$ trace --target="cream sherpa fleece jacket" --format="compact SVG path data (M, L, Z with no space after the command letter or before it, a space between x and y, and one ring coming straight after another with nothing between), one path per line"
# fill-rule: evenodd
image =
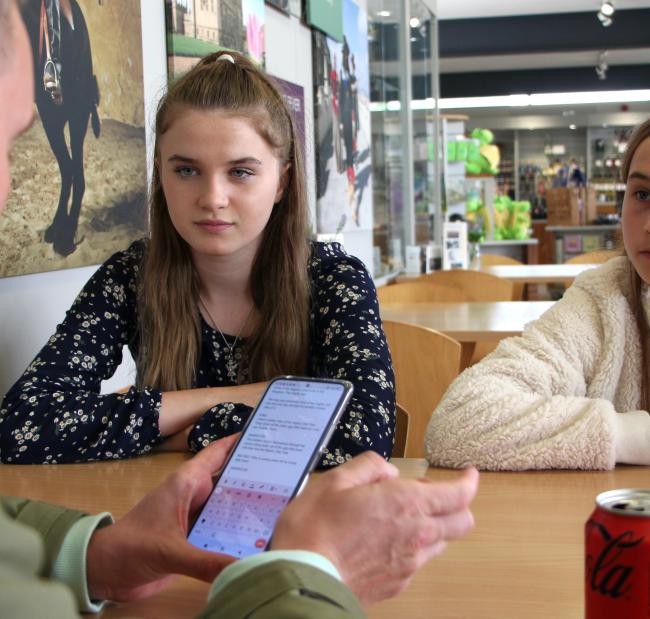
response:
M536 321L528 325L522 335L502 341L496 350L479 363L463 372L449 388L430 420L425 439L425 450L430 464L447 467L462 467L471 464L486 470L563 469L612 469L616 462L650 465L650 414L641 410L641 352L640 338L629 302L629 260L625 257L618 257L580 275L561 299ZM648 317L648 289L644 286L644 307Z

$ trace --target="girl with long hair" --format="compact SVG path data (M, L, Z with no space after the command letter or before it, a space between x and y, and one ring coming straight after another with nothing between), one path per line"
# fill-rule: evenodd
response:
M581 274L558 302L536 321L527 326L522 336L504 340L495 351L462 374L451 386L430 419L426 438L426 454L433 465L460 467L472 463L483 469L611 469L618 463L650 465L650 404L648 390L650 283L650 119L638 127L631 136L622 164L622 179L626 184L622 212L623 254Z
M239 54L218 52L207 57L170 87L158 106L155 129L155 163L150 194L150 236L111 257L88 282L52 338L5 397L0 415L0 459L11 463L70 462L127 457L147 452L157 445L198 450L217 438L239 431L270 379L281 374L345 378L354 383L354 396L321 461L322 466L335 465L369 448L389 458L394 432L394 381L389 352L383 335L374 286L363 264L337 246L308 241L308 211L302 155L290 113L276 88L259 68ZM136 360L137 382L124 393L100 394L100 382L115 373L126 344Z

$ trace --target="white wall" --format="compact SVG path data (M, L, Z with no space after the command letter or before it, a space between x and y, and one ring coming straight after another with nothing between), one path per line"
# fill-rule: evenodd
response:
M86 267L60 271L0 279L0 315L3 319L0 335L0 397L13 384L50 336L81 289L96 267ZM305 126L307 138L306 167L312 218L315 212L315 169L313 129L313 104L311 46L311 31L296 19L266 6L267 69L271 74L303 86L305 97ZM149 171L152 160L152 131L156 103L166 83L166 65L164 3L141 0L146 131ZM346 249L361 258L371 269L372 263L372 231L345 234ZM134 365L126 348L125 361L112 379L104 384L104 391L110 391L134 382ZM9 238L0 242L10 242Z

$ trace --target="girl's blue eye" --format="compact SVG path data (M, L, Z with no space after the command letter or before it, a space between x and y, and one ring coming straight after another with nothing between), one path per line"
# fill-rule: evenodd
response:
M240 168L236 168L231 171L232 176L243 179L243 178L247 178L251 176L253 176L253 172L247 169Z
M186 166L176 167L175 172L182 178L187 178L195 175L195 171L193 168Z

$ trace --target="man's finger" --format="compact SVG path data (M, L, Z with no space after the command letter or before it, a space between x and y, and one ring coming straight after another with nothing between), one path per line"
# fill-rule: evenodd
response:
M419 481L425 503L425 512L430 515L438 515L449 514L468 507L477 492L479 479L478 470L471 468L463 472L462 476L452 481L436 482L424 479Z
M218 471L222 466L230 452L233 446L239 437L240 433L238 433L215 441L206 447L193 457L190 461L193 466L199 466L203 469L207 470L212 474Z
M389 463L376 453L371 451L367 451L322 476L322 481L326 480L341 489L345 489L372 483L387 479L391 479L399 477L399 471L395 466Z
M170 572L184 575L204 581L208 582L212 582L219 573L226 567L235 561L235 558L228 555L216 553L199 549L185 540L174 557L170 557L169 566Z

